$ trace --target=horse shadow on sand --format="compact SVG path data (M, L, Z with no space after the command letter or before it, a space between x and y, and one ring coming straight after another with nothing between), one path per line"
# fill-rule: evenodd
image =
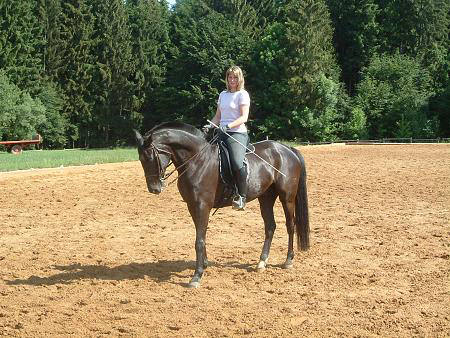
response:
M157 282L165 282L184 286L188 283L172 281L172 277L177 277L184 280L188 279L195 267L195 261L176 260L172 261L164 260L159 260L158 262L144 263L133 263L112 267L101 265L84 265L79 263L68 265L55 265L51 268L62 272L46 277L41 277L33 275L26 279L18 279L5 281L7 285L21 285L44 286L75 283L84 280L97 280L112 281L135 280L148 278ZM225 267L225 266L252 271L251 264L239 264L236 262L232 262L225 264L210 262L208 267Z

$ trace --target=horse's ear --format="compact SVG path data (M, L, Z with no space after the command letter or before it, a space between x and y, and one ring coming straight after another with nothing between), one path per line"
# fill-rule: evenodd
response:
M139 148L142 148L144 144L144 138L142 136L137 130L133 129L133 130L135 134L136 141Z

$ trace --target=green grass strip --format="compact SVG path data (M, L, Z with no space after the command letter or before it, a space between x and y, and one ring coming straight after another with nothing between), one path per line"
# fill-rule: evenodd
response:
M0 172L44 168L54 168L62 166L76 166L94 164L134 161L138 161L138 151L134 148L122 148L118 149L106 149L84 150L79 149L71 150L45 150L39 151L25 150L19 155L15 155L5 152L0 152Z

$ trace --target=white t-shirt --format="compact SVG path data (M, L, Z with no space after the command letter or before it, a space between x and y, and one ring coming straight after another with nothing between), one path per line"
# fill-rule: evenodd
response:
M219 108L221 113L220 125L226 125L234 121L241 116L239 105L246 105L250 106L250 98L248 92L244 89L234 92L222 91L219 96L218 103ZM246 124L241 124L238 128L233 128L229 131L238 132L247 132Z

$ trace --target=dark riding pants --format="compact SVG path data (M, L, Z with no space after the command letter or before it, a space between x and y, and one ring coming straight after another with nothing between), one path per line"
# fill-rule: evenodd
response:
M224 142L225 142L229 152L232 169L234 172L240 170L243 166L243 162L245 157L246 149L241 145L247 146L249 138L247 133L232 132L228 132L231 136L241 143L240 144L231 138L224 134L222 135Z

